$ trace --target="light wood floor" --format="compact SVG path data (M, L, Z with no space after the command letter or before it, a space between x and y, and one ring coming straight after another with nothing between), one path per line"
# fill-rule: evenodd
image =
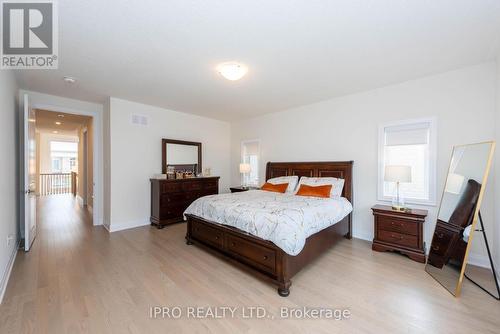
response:
M82 211L71 196L44 197L40 202L39 234L30 253L19 252L11 276L4 301L0 308L0 333L196 333L430 333L498 333L500 329L500 304L466 281L461 299L455 299L424 271L424 266L397 254L372 252L368 242L357 240L344 240L294 278L290 296L286 298L279 297L274 286L194 246L187 246L184 241L185 224L179 224L160 230L148 226L109 234L101 227L92 227L89 215ZM264 306L271 314L276 315L275 319L245 319L241 317L221 319L149 319L150 306ZM353 314L350 320L301 320L279 319L279 309L281 307L313 307L346 308Z

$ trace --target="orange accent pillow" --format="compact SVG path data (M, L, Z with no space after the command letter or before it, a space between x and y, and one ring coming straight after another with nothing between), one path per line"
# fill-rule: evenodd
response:
M325 198L329 198L331 193L332 185L311 186L303 184L302 184L296 194L296 195L303 196L308 196Z
M285 192L288 187L288 183L277 184L273 184L269 183L266 182L261 188L261 190L270 191L272 192L285 193Z

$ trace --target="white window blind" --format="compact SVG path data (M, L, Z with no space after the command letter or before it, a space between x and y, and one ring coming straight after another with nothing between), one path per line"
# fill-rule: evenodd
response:
M379 200L391 200L396 194L396 184L393 182L384 182L384 176L385 165L405 165L411 167L412 183L400 183L400 190L407 202L421 204L435 204L435 123L434 119L427 119L416 121L406 121L384 125L380 127L379 134L379 191Z

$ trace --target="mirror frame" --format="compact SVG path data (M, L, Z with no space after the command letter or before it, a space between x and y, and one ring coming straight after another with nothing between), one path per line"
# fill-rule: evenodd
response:
M476 207L475 206L473 220L471 226L471 230L460 273L458 281L454 292L450 290L444 285L434 276L427 270L428 263L428 256L426 262L425 271L447 290L449 292L456 297L460 296L463 281L469 253L471 248L473 238L478 221L479 213L487 183L488 178L496 145L496 141L485 141L482 142L453 146L449 166L447 170L446 178L442 193L436 218L436 222L440 213L446 185L451 167L451 163L454 153L457 148L485 144L489 144L491 145L486 168L484 172ZM434 232L431 242L431 248L434 240Z
M177 144L182 145L197 146L198 150L198 155L197 174L201 173L202 169L202 143L200 142L182 141L184 140L167 139L163 138L162 141L162 173L166 175L167 163L167 144Z

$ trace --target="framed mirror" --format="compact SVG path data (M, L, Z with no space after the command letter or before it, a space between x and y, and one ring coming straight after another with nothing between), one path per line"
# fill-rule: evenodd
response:
M455 146L453 150L446 181L438 213L436 225L425 269L432 276L451 293L459 297L469 254L475 230L477 230L481 204L491 164L495 146L495 142L484 142L475 144Z
M202 143L170 139L162 139L162 173L167 174L167 166L169 166L175 170L189 171L193 171L193 173L198 174L202 172Z

